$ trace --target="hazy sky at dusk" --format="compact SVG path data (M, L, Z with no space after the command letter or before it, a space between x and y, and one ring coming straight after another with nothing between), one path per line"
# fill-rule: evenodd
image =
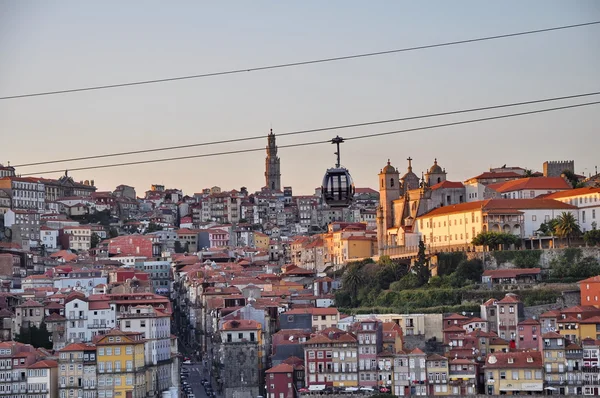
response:
M278 132L401 117L600 90L600 24L589 27L450 47L298 67L152 85L61 95L0 101L0 162L13 164L266 134L271 126ZM400 1L210 2L156 2L5 1L0 3L0 96L186 75L378 51L600 20L600 1L539 1L439 1L417 2ZM577 109L345 143L341 162L350 169L357 186L377 187L377 174L388 158L403 172L409 155L418 174L437 158L451 180L462 180L494 166L515 165L541 170L542 161L576 159L576 172L592 172L600 162L600 105ZM119 183L134 185L140 194L154 183L180 188L189 194L214 185L230 190L244 185L253 191L264 185L264 152L71 173L76 180L94 179L100 190L112 190ZM292 185L296 194L309 193L320 184L324 170L335 162L332 145L281 149L282 185ZM473 114L279 138L278 145L342 136L346 137L514 112L510 109ZM17 169L22 174L63 168L266 146L266 140L243 143ZM599 100L600 96L566 102L562 104ZM547 104L517 110L554 106Z

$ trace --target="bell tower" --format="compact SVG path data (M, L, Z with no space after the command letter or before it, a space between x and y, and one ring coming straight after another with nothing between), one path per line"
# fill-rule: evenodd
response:
M281 191L280 159L277 155L277 149L275 136L271 128L268 138L268 146L266 147L267 155L265 163L265 172L266 188L275 191Z
M379 176L380 205L382 213L384 230L382 231L385 237L387 229L393 227L394 223L393 205L393 201L400 198L402 188L398 170L391 165L389 159L388 160L387 165L380 171Z

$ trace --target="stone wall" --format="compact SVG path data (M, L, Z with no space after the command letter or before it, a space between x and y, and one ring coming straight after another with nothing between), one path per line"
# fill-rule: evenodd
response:
M479 259L484 261L484 269L489 270L519 268L519 266L510 260L498 262L493 252L467 252L466 254L468 259ZM565 249L561 248L557 249L545 249L541 250L540 258L536 266L546 270L550 268L551 261L561 256ZM583 257L593 257L600 261L600 247L580 247ZM528 250L519 250L515 251L504 251L508 258L512 252L517 256L521 253L533 252Z

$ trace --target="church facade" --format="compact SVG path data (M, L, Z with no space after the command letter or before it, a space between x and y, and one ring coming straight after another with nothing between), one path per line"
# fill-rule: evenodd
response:
M407 246L417 246L420 239L419 234L414 225L416 218L432 210L440 207L466 202L466 187L460 182L448 181L446 170L439 165L436 158L433 164L426 173L422 173L420 179L413 171L412 160L409 156L407 171L400 178L400 172L388 162L378 175L379 179L380 203L377 212L378 247L380 255L386 247Z

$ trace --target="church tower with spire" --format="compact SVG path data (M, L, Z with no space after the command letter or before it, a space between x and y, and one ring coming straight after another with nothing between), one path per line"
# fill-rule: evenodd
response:
M267 155L265 163L265 172L266 188L275 191L281 191L280 159L277 155L277 149L275 137L271 128L268 138Z

